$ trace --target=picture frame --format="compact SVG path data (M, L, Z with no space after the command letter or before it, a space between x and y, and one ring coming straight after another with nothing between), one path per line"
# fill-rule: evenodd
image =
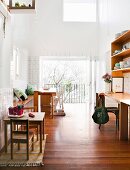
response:
M124 78L122 77L116 77L112 78L112 92L117 93L123 93L124 91Z

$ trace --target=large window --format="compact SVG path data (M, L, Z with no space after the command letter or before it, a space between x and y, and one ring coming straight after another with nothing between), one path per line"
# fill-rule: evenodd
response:
M63 7L63 21L68 22L96 22L96 0L64 0Z

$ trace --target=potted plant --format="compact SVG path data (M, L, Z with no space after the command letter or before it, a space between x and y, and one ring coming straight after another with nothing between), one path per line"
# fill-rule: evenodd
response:
M15 2L15 7L20 7L20 6L19 2Z
M106 92L109 93L111 92L111 88L112 76L108 73L106 73L106 74L101 77L104 79L104 80L106 84L105 83L106 88Z

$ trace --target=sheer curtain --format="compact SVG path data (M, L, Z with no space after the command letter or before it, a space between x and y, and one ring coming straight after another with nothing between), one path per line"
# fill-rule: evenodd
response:
M89 104L95 105L93 104L95 104L95 100L96 86L96 73L97 63L96 59L89 59L88 62L88 75L87 73L88 79L88 87L89 85L88 94L88 100Z

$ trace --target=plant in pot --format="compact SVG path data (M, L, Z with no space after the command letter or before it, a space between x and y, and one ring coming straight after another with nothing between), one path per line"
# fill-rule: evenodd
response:
M104 80L106 84L105 83L106 88L106 92L109 93L111 92L111 88L112 76L108 73L106 73L106 74L101 77L104 79Z
M19 2L15 2L15 7L20 7L20 6Z

